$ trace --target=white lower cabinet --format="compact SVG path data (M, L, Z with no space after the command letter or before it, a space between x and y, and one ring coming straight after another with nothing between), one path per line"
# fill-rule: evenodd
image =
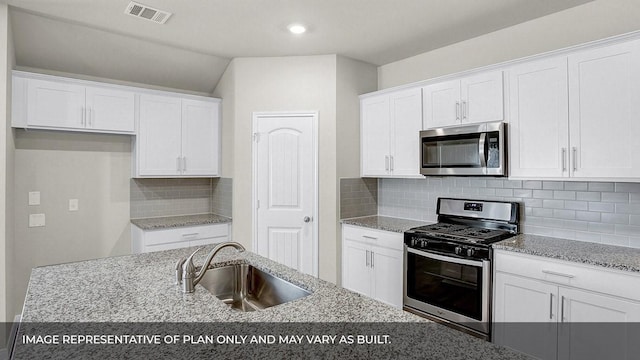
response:
M495 268L493 313L494 331L493 341L500 345L507 346L542 359L634 359L640 349L640 325L640 277L629 273L562 261L500 251L496 251L494 259Z
M163 229L144 230L132 224L132 253L143 253L195 246L200 246L224 242L230 240L230 223L216 224Z
M376 230L343 224L342 231L342 245L343 249L342 260L342 287L375 299L397 308L402 308L403 290L403 234Z

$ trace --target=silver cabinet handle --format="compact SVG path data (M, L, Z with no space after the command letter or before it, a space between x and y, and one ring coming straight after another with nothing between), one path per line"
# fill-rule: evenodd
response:
M569 278L574 278L575 276L575 275L563 273L543 269L542 271L543 273L557 276Z
M390 171L393 171L394 169L394 157L392 156L390 156Z
M564 322L565 318L564 313L564 306L565 298L563 295L561 298L561 314L560 321L563 322Z
M574 172L577 171L577 147L573 147L572 149L573 159L573 170Z
M93 112L92 108L89 108L88 111L88 119L87 117L88 125L89 127L93 127Z
M549 315L549 319L553 319L553 293L550 293L550 303L549 308L550 310Z
M374 260L375 252L374 254L371 250L370 252L370 267L373 268L374 268Z
M195 232L197 233L194 233L182 234L182 237L193 237L199 235L199 233Z
M456 120L460 120L460 102L458 101L457 100L455 105L456 107Z
M565 172L567 168L566 167L566 148L563 147L561 151L562 155L562 171Z
M367 249L366 251L366 267L369 267L369 253L370 253Z
M363 238L374 240L377 240L377 237L370 236L366 235L362 235Z
M389 171L390 165L390 160L388 155L385 155L385 171Z
M467 107L467 103L466 101L462 101L462 118L463 120L467 118L467 114L468 110Z
M85 120L86 112L85 107L82 107L81 110L81 124L83 128L85 125Z
M307 216L306 215L303 219L303 220L305 223L309 223L311 221L311 217Z

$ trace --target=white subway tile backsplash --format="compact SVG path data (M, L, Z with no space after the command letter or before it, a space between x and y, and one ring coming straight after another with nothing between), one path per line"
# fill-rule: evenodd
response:
M628 247L629 245L629 237L625 236L614 235L608 234L604 234L602 235L601 236L601 243L609 245L622 246Z
M548 190L564 190L564 184L563 182L549 181L543 181L543 189Z
M629 198L630 196L628 192L602 192L601 195L601 201L604 202L623 203L627 203L629 202Z
M611 203L590 202L589 203L589 211L603 212L615 212L615 205Z
M542 189L542 181L538 181L528 180L527 181L523 181L523 188L528 189Z
M576 192L574 191L553 191L553 197L554 199L571 200L576 200Z
M588 190L590 191L609 192L614 191L615 186L614 183L596 182L590 182L588 185Z
M378 210L379 215L398 216L429 221L436 221L435 209L437 197L457 197L490 200L516 201L523 205L521 231L525 233L574 239L582 241L614 243L640 247L640 225L640 187L634 183L580 182L492 179L481 178L429 177L425 179L379 179ZM611 235L604 240L601 238Z
M636 193L640 193L640 183L615 183L615 192L621 192Z
M597 202L601 201L601 193L599 192L577 192L576 195L576 199L582 201L592 201Z

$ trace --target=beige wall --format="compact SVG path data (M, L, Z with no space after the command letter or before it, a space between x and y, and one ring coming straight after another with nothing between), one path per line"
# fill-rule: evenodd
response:
M256 58L237 58L232 61L213 94L223 99L223 137L230 136L233 140L227 143L223 139L223 176L233 175L233 199L234 239L250 247L253 239L252 228L252 116L254 112L267 111L318 111L319 167L319 278L336 283L339 278L339 219L338 182L340 176L359 176L359 95L376 89L376 66L333 55L311 56Z
M378 72L378 88L382 89L427 79L554 50L633 31L640 30L640 2L636 0L597 0L592 2L465 41L379 67Z
M233 177L233 172L234 166L233 162L234 140L235 101L236 84L235 79L235 63L231 62L227 67L211 96L222 99L222 124L221 122L222 150L221 177Z
M376 90L377 82L377 70L376 66L341 56L337 56L336 97L337 148L337 171L336 186L338 190L334 196L337 200L336 205L336 241L335 255L337 264L341 264L341 251L342 247L341 240L341 228L339 223L340 199L339 184L340 178L355 178L360 177L360 107L358 95ZM337 281L341 283L341 266L337 266Z
M33 267L130 253L129 200L129 182L131 167L131 140L130 136L15 130L15 216L14 283L12 288L15 311L20 311L31 271ZM28 228L28 216L35 213L44 213L46 217L46 227ZM41 206L28 206L28 191L41 191ZM68 212L68 199L79 199L79 212Z

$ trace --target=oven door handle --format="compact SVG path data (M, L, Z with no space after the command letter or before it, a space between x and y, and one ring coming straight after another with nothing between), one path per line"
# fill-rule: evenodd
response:
M428 252L417 250L412 248L406 247L406 251L414 254L436 260L453 263L467 265L477 267L482 267L486 261L480 260L476 261L441 255L436 254Z

